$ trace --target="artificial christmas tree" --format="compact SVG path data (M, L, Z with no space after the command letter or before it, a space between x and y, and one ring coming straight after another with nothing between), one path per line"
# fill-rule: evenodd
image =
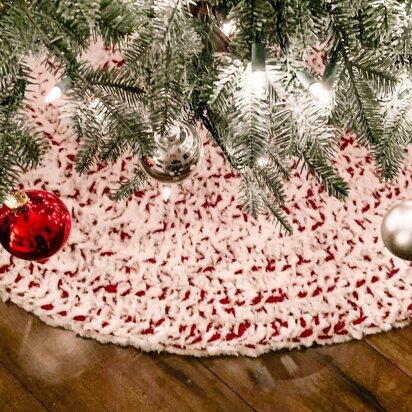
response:
M131 196L147 180L139 159L146 159L156 148L156 136L167 136L173 128L201 122L222 150L231 166L241 175L243 199L247 212L254 216L268 209L286 231L292 230L282 209L287 197L284 186L294 168L305 168L323 184L329 194L344 200L348 191L347 183L334 171L333 164L342 134L348 130L356 133L357 139L371 151L382 179L393 179L402 165L404 148L409 142L412 129L412 87L410 76L412 60L412 2L391 0L306 0L244 0L197 2L186 0L92 0L85 2L81 0L7 0L0 3L0 34L2 41L0 52L0 196L3 200L14 188L21 173L38 164L46 147L43 138L23 119L31 104L23 99L34 80L24 58L30 55L42 56L50 62L63 81L54 88L48 100L64 91L69 98L64 111L71 115L74 137L81 139L75 167L79 173L86 173L95 161L110 162L130 153L136 161L135 174L112 195L116 200ZM116 69L96 69L81 59L81 54L94 37L102 37L107 47L119 48L125 63ZM325 66L318 73L306 67L305 59L314 47L321 47Z

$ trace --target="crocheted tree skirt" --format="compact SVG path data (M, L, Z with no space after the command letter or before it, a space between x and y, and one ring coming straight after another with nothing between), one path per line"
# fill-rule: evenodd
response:
M297 172L288 185L289 202L286 211L296 231L292 236L281 236L268 217L252 219L242 213L238 200L239 178L231 172L221 153L205 139L205 155L198 176L173 189L170 203L164 203L157 184L150 184L127 202L113 203L106 195L133 166L132 161L122 160L108 167L96 166L88 176L77 177L72 167L78 143L69 137L68 128L59 117L58 105L45 107L44 96L54 83L49 74L39 67L40 90L34 90L32 117L43 129L52 144L43 166L25 178L24 188L39 188L54 192L65 202L72 214L72 234L65 248L42 265L12 258L4 251L0 257L0 296L33 313L48 324L70 329L81 335L101 341L133 346L148 351L164 351L201 356L224 354L243 354L255 356L271 350L340 342L405 325L409 322L412 314L412 276L409 264L391 256L383 246L379 233L382 217L391 206L410 197L408 192L412 173L412 154L407 154L407 167L394 184L379 183L370 155L349 137L345 138L336 162L343 176L350 182L351 194L345 203L329 197L313 179L302 179ZM96 60L111 59L116 63L116 57L102 51L93 55Z

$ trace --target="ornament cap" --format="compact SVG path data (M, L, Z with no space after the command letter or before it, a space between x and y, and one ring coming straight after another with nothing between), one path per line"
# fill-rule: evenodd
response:
M25 210L29 202L29 198L25 192L17 191L13 193L8 195L5 200L4 203L11 211L13 213L21 212L21 211Z

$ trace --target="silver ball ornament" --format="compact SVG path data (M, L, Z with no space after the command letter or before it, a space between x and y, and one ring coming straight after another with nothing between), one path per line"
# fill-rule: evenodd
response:
M155 135L156 148L152 153L144 155L141 160L142 166L149 176L161 183L179 183L189 177L195 170L201 157L202 149L202 142L196 131L192 126L185 124L181 124L175 126L167 136Z
M389 210L382 221L381 230L381 235L383 242L389 251L403 260L412 261L412 201L405 201L396 205Z

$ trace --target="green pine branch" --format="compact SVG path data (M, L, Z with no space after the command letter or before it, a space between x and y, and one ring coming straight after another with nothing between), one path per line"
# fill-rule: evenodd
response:
M254 217L264 213L267 210L273 217L276 223L280 223L282 230L288 233L292 233L292 229L284 213L277 205L270 201L262 190L251 177L247 175L242 175L242 181L241 190L243 194L242 199L244 209L246 213Z
M263 197L263 201L266 207L274 219L275 226L276 224L280 224L281 230L287 233L288 234L292 234L293 230L289 222L288 221L286 216L282 209L273 203L271 203L264 195Z
M349 187L346 181L341 177L337 173L322 153L317 144L315 143L307 147L302 153L302 158L303 164L308 166L308 170L312 172L320 183L322 183L329 195L337 197L338 199L345 200L349 192Z
M150 9L145 2L140 1L128 2L117 0L99 0L99 18L94 29L95 35L102 37L104 42L107 46L114 46L125 40L128 35L132 35L137 31L144 27L147 21L146 16ZM76 0L84 4L89 3L89 0Z
M114 200L117 201L123 200L129 198L138 190L144 186L147 182L147 175L140 167L136 165L132 177L121 182L121 186L119 188L112 192L110 197Z
M335 101L335 105L333 113L333 120L339 124L346 122L348 129L355 132L360 142L368 146L374 146L381 140L383 133L382 115L379 103L376 95L367 81L359 74L349 58L345 50L342 52L343 58L343 69L336 84Z
M336 129L329 125L326 114L321 112L316 103L306 99L300 99L292 113L294 118L294 144L293 151L300 164L310 172L314 174L318 181L323 184L328 194L343 200L347 197L349 189L347 183L340 177L332 166L332 162L337 150L340 136Z
M8 194L16 188L22 174L33 168L37 167L47 147L46 142L39 133L30 129L23 125L23 119L15 118L10 118L10 113L0 109L0 128L1 132L0 139L0 201L3 201Z
M255 173L257 179L261 182L263 187L267 189L271 196L273 196L278 204L284 204L286 200L286 195L282 180L279 176L274 167L269 162L267 166L258 169Z
M400 73L398 69L393 66L393 61L382 56L374 51L363 51L350 59L350 64L353 72L356 67L357 72L361 75L364 80L375 89L377 93L390 94L394 92L399 81ZM349 62L345 62L348 67Z
M254 90L254 80L249 68L247 67L243 72L233 97L233 110L228 115L230 132L230 141L228 141L228 145L231 149L232 154L238 164L244 167L254 165L257 159L264 155L269 140L270 128L270 109L267 98L258 91Z
M387 120L388 125L385 131L384 137L378 145L374 155L381 175L383 179L388 180L394 179L399 173L404 164L405 148L412 141L412 96L410 95L402 100L401 100L395 112L390 114Z
M75 166L77 174L86 174L99 158L100 150L104 143L103 139L101 126L95 116L95 111L90 109L89 107L85 107L77 104L72 119L74 126L75 137L79 138L80 144L79 150L76 155Z
M117 67L109 69L93 68L84 64L78 70L79 74L87 83L106 95L112 95L117 99L126 103L130 106L140 106L142 102L142 95L145 91L142 87L141 82L131 73L126 68L122 69L117 68Z
M217 74L217 78L214 84L213 91L209 98L208 105L220 113L226 113L233 108L233 97L238 84L239 79L246 68L240 59L225 57L218 62L219 66Z

